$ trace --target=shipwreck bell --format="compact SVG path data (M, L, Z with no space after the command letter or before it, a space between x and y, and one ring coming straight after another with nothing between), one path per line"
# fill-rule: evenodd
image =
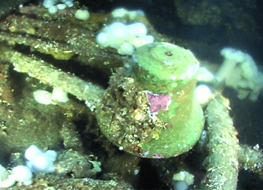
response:
M102 132L108 139L122 150L142 157L151 158L166 158L176 156L185 152L192 148L198 140L202 132L204 123L204 118L202 109L195 97L194 91L196 86L197 74L199 63L192 53L192 52L181 47L167 43L157 43L159 42L144 45L137 49L129 66L124 68L120 68L110 79L110 85L105 92L100 105L96 111L98 122Z

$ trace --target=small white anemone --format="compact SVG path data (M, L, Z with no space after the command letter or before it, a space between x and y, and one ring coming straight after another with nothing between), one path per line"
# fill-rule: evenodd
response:
M211 92L210 88L206 85L198 85L195 89L195 95L197 99L197 100L201 105L204 104L208 102L210 98L212 93Z
M28 167L21 165L19 165L15 167L12 170L12 172L16 181L23 182L24 185L28 185L32 184L33 180L32 177L33 177L32 173Z
M53 91L52 92L52 99L53 101L66 102L69 100L68 95L68 93L62 89L57 87L54 87Z
M80 20L83 20L84 21L89 19L90 15L91 14L87 11L89 10L84 10L78 9L75 13L75 17Z
M33 92L33 96L34 98L38 103L47 105L52 103L52 94L49 92L45 90L37 90Z
M220 82L224 80L224 79L228 79L231 75L231 74L238 63L242 62L244 59L244 54L242 51L236 50L232 48L225 48L221 50L221 55L225 58L223 63L216 75L216 78L218 82Z

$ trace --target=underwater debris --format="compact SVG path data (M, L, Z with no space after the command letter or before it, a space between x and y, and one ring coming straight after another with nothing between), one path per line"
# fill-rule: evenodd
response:
M27 134L39 142L46 140L46 144L40 144L46 147L55 145L61 140L60 133L64 139L63 144L65 149L77 148L78 152L84 150L77 134L84 135L83 131L76 131L76 126L72 123L84 115L96 115L102 130L109 126L117 132L109 134L104 131L106 137L120 148L115 153L109 146L109 141L105 140L103 145L112 151L110 155L112 161L114 154L125 154L121 150L147 158L154 158L166 163L168 159L163 159L189 151L197 141L203 129L203 114L199 104L191 102L196 81L196 73L198 62L195 58L191 56L192 65L179 75L167 72L168 84L164 79L157 85L158 81L153 73L146 73L148 66L140 64L153 59L148 57L156 46L144 46L148 51L143 51L138 55L133 57L133 66L129 68L123 68L123 61L127 65L132 58L128 56L120 56L114 48L100 48L96 42L96 34L101 30L102 26L112 21L110 14L104 14L90 13L90 18L86 21L77 20L74 16L75 11L80 7L75 7L64 10L60 10L54 15L47 14L45 9L35 5L18 9L19 14L11 14L1 21L0 32L0 60L5 63L1 78L1 92L6 92L6 96L2 97L3 101L13 104L12 107L1 104L1 137L10 137L11 131L21 132L26 129L22 134ZM188 133L193 131L197 133L189 144L183 143L179 151L162 151L179 142L162 144L164 138L161 133L173 125L159 118L168 112L170 117L181 112L181 110L172 109L177 107L176 101L185 99L191 103L185 105L187 110L178 121L185 122L192 113L188 112L194 107L198 120L195 130L186 128ZM24 106L23 101L33 100L24 96L17 98L7 81L14 76L9 76L10 71L17 74L9 63L13 63L15 71L28 74L23 78L24 84L20 86L24 95L31 95L35 88L41 86L47 91L52 87L59 87L70 93L70 101L63 105L59 104L55 107L44 110L43 105L30 104L33 109ZM108 188L130 188L130 184L126 183L123 187L118 185L116 181L107 181L88 179L76 179L64 177L53 174L49 176L37 174L35 188L49 184L53 187L60 183L62 187L74 188L73 183L80 187L87 187L99 189ZM240 146L235 140L236 134L231 121L228 126L233 130L232 136L235 146L225 146L225 151L233 149L233 156L235 160L233 170L220 170L220 166L215 166L213 162L207 162L207 172L201 183L206 187L210 185L214 187L221 184L215 184L220 176L217 172L225 172L224 176L229 175L234 176L231 185L235 187L239 168L236 168L236 147ZM90 73L99 69L99 76L111 76L110 86L106 89L97 83L98 79L91 81L81 73L74 73L68 68L83 65L88 68ZM244 158L255 155L248 148L240 151L243 157L238 157L240 166L259 173L262 171L254 165L260 166L261 154L258 150L258 161L245 163ZM10 152L17 151L32 139L21 135L24 141L21 146L9 141L5 142L15 147ZM126 167L128 172L140 174L140 170L128 170L137 165L139 158L133 164L117 168L121 171ZM75 104L85 104L76 100L72 95L80 100L84 100L88 106L93 112L88 112ZM152 151L150 146L144 146L144 139L154 141L158 143L153 149L158 151ZM179 83L169 83L178 80L188 85L187 89L175 91L174 88L180 87ZM156 40L169 42L169 39L157 33L152 33ZM206 117L211 119L211 128L219 123L209 112ZM230 119L225 105L221 120ZM161 59L161 64L171 67L174 62ZM62 121L68 121L68 130L61 131ZM35 136L28 133L31 129L41 131ZM174 57L172 51L167 51L163 57ZM213 144L214 149L208 148L208 152L212 153L215 149L222 153L220 149ZM213 142L218 136L208 135L208 141ZM39 83L29 83L31 77L38 78ZM167 133L167 139L174 138L175 132ZM117 18L128 24L131 18ZM35 120L40 122L41 126L34 122L35 126L26 122ZM77 171L71 168L71 174L81 177ZM129 123L128 117L139 127L135 127ZM100 171L99 161L95 161L97 171ZM40 136L45 132L49 132L46 139ZM141 13L136 16L145 18L137 21L147 20ZM221 157L217 155L209 154L208 160L212 157ZM227 136L226 131L221 131L223 137ZM98 173L92 173L89 177L93 178ZM126 157L127 164L132 155ZM114 137L119 136L124 133L122 139ZM77 141L72 143L69 134L73 135L72 141ZM15 125L20 127L10 127L10 123ZM184 140L190 133L180 138ZM176 114L169 112L171 110L176 110ZM149 32L155 31L150 27ZM4 153L10 149L3 149ZM94 182L94 184L85 184L89 182ZM27 117L21 117L21 113ZM55 117L49 117L52 113ZM92 167L90 162L87 166ZM158 61L152 63L160 64ZM115 73L112 76L112 69ZM29 51L21 50L25 48ZM51 139L50 134L54 134ZM124 182L120 180L120 185Z

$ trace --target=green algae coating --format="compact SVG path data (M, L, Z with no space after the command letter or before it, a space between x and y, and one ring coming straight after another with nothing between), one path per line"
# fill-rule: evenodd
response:
M154 93L167 93L176 88L179 81L183 85L188 83L196 73L199 64L198 62L190 51L178 46L172 44L166 43L151 43L153 44L148 44L141 47L136 51L136 55L135 59L137 63L133 67L132 71L133 71L132 77L139 83L141 87L150 91Z
M168 125L165 130L161 130L159 134L159 139L152 139L151 141L147 142L142 145L142 150L145 152L149 151L148 157L152 158L159 154L162 158L166 158L179 155L185 152L192 148L198 140L202 132L204 120L203 119L203 112L199 104L195 101L193 101L193 108L191 109L186 108L187 114L181 114L172 118L168 122L167 120Z
M113 143L125 151L146 158L167 158L179 155L187 151L193 147L198 140L203 130L204 118L202 108L195 98L194 91L196 84L197 71L199 64L191 52L175 45L164 43L148 44L138 49L134 58L134 62L131 65L131 77L127 77L127 71L123 68L116 72L111 78L110 85L102 98L101 104L96 111L98 122L102 132ZM171 98L170 104L168 105L168 109L161 110L157 113L150 113L149 107L151 106L147 97L147 92L158 94L168 94Z

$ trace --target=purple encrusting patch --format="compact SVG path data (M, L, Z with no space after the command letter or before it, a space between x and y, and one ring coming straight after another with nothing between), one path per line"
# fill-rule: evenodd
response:
M152 94L152 93L147 91L146 93L148 102L150 103L150 105L149 109L151 114L153 113L157 113L162 110L168 110L168 106L170 105L171 101L171 96L168 94Z
M152 157L156 159L160 159L165 157L160 153L155 153L155 155L154 153Z

